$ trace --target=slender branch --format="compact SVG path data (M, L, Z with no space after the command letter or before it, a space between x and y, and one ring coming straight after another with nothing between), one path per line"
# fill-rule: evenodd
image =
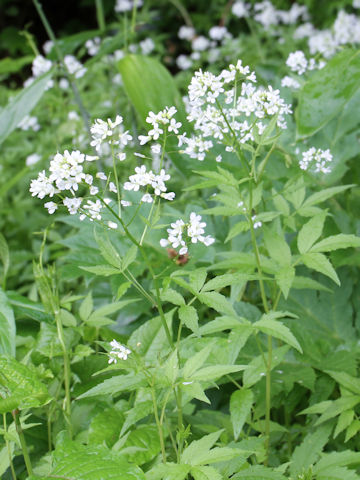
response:
M27 446L25 438L19 417L19 410L13 410L12 413L15 422L16 430L17 431L21 446L27 472L30 477L33 473L31 461L29 455Z
M98 25L101 32L104 32L106 29L105 19L103 5L102 0L95 0L96 8L96 12Z
M16 475L12 459L12 454L9 440L8 439L6 433L7 435L7 426L6 415L7 414L3 413L3 422L5 435L4 436L9 459L9 463L12 476L13 480L16 480Z

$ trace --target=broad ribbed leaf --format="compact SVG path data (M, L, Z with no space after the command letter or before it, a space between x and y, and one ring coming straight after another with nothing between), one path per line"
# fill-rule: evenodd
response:
M2 398L0 398L0 413L5 413L15 409L21 409L42 406L49 402L50 398L46 386L39 381L37 372L32 370L12 357L0 355L0 393Z
M15 341L16 329L14 315L13 311L9 303L8 299L6 295L0 287L0 353L11 355L15 356Z

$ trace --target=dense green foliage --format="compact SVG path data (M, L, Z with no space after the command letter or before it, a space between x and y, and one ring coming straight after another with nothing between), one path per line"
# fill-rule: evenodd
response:
M97 1L90 5L99 28L60 37L40 60L46 67L37 75L40 45L30 32L20 38L16 52L2 42L10 56L0 61L0 77L5 81L0 90L0 190L1 204L0 265L0 479L149 480L355 480L360 478L360 341L360 301L358 293L360 254L359 186L360 22L350 1L330 1L319 19L318 1L305 1L316 28L328 28L335 44L313 52L309 39L294 34L307 16L284 21L292 2L273 2L283 13L273 14L274 23L256 20L256 1L246 5L248 16L235 15L234 2L151 1L114 14L112 2ZM43 196L34 181L56 153L81 149L81 165L92 180L76 180L72 187L59 187ZM193 92L201 107L184 97L199 68L214 75L208 95ZM136 187L128 186L135 168L144 165L164 178L175 199L167 198L157 175ZM212 146L192 150L180 133L191 139L209 119L203 141L214 124L223 126L212 131ZM160 136L149 132L149 114L176 106L174 117L167 111ZM314 69L307 59L304 73L292 69L289 54L301 50L314 59ZM108 120L107 134L99 140L93 126L96 119L114 119L121 113L124 125ZM184 219L182 243L164 240L177 219ZM235 101L257 95L257 102L242 105L245 121L236 123ZM212 26L226 26L231 35L218 40L205 37ZM197 31L189 41L176 34L183 23ZM65 208L68 195L84 203L76 209ZM84 62L72 70L66 58L69 54ZM299 85L291 90L281 82L287 74ZM193 46L202 35L208 43L204 49ZM31 63L34 81L18 86L28 76ZM97 207L84 206L87 198L99 202ZM193 233L190 222L207 232ZM33 14L44 14L35 0ZM207 117L195 109L207 107ZM44 26L53 35L45 15ZM116 130L120 141L111 143ZM344 26L353 21L353 32Z

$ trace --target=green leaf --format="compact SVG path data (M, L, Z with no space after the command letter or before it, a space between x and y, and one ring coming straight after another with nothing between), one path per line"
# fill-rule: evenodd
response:
M358 419L354 419L346 430L345 443L355 436L360 430L360 420Z
M198 315L196 309L192 306L187 305L180 307L178 312L180 320L186 325L186 327L193 331L193 332L197 334L199 329L198 322Z
M41 406L47 404L50 400L47 388L39 381L37 372L32 370L25 365L19 362L15 358L2 355L0 355L0 390L1 394L0 403L0 413L6 413L16 409L22 409Z
M186 362L183 368L182 373L183 377L186 379L190 378L197 370L199 370L206 361L211 352L213 348L213 342L212 342L198 352L191 356Z
M114 407L103 410L92 418L89 429L89 433L88 440L89 444L98 445L107 445L110 449L119 438L120 432L124 419L123 413Z
M140 355L149 362L156 360L160 354L164 354L169 348L169 344L160 316L158 316L150 320L149 320L133 332L128 341L129 347ZM169 312L165 314L166 322L171 333L172 322L172 318L175 308Z
M182 454L181 458L181 462L192 465L197 465L197 458L208 452L218 440L222 432L222 430L214 432L208 435L203 436L200 440L194 441L187 447L185 449Z
M76 319L72 313L67 310L63 309L61 309L60 312L60 318L63 325L67 327L76 327L77 323Z
M250 226L248 221L240 221L231 227L227 236L225 240L225 244L231 240L238 235L249 230Z
M139 374L118 375L107 379L102 382L79 396L78 399L87 398L102 395L115 395L121 392L126 391L132 391L143 386L146 386L145 376L141 373L137 373Z
M93 305L92 292L90 291L81 304L81 305L79 309L79 313L81 320L86 321L90 315L93 309Z
M23 89L20 93L16 95L8 105L0 111L0 146L3 142L18 125L23 118L31 112L42 96L45 91L48 82L52 76L52 72L48 72L35 80L31 85Z
M128 463L124 457L110 451L106 447L100 446L86 446L76 442L69 441L56 448L54 455L53 468L49 477L41 477L45 480L49 480L52 478L70 478L76 480L119 480L119 472L121 476L121 480L145 480L145 476L141 469L135 465Z
M303 225L298 235L297 241L298 249L301 254L306 253L313 245L320 236L323 230L324 223L326 216L325 212L315 216L311 220Z
M348 450L339 452L333 452L324 454L322 458L315 465L313 470L316 475L324 470L327 470L336 467L342 467L352 465L360 465L360 453Z
M291 265L291 253L290 248L285 239L276 232L265 227L263 227L265 245L270 257L276 262L280 265Z
M356 405L360 403L360 395L351 395L347 396L341 397L334 401L332 403L329 407L318 419L314 425L319 425L324 422L338 415L344 411L351 409Z
M323 291L327 292L331 292L331 290L325 286L313 279L308 277L299 276L297 275L294 279L292 284L292 288L295 289L309 289Z
M221 289L228 286L233 285L239 284L247 281L250 277L246 274L238 273L230 274L219 275L212 279L207 282L202 289L201 292L207 292L213 290Z
M166 288L168 289L162 291L160 296L162 301L164 301L172 303L172 304L180 306L185 305L185 301L183 297L180 293L173 289L169 288Z
M232 373L245 370L248 367L245 365L213 365L215 366L210 366L202 368L198 370L189 377L191 380L208 381L214 381L220 377Z
M281 340L291 346L297 350L302 354L302 349L300 345L295 337L292 333L289 328L279 321L274 320L265 314L261 319L253 324L253 326L262 332L268 335L272 336Z
M161 447L157 427L153 425L138 425L135 430L131 431L124 445L125 449L129 447L137 447L142 450L126 455L129 461L141 465L153 459L160 451Z
M96 266L80 266L79 268L83 270L94 274L100 276L109 276L121 273L120 269L114 267L110 265L98 265Z
M14 314L7 297L3 290L0 287L0 353L6 354L10 355L15 356L15 346L16 328Z
M3 283L5 281L10 264L10 258L8 245L4 236L0 233L0 258L2 262L3 266Z
M233 428L235 441L237 440L242 430L244 424L251 411L252 405L254 401L254 396L252 391L248 389L242 388L241 390L237 390L231 395L230 402L230 410L231 420Z
M151 414L153 411L153 405L152 401L145 401L136 404L133 408L125 412L125 420L122 426L120 434L121 436L132 426L136 424L140 420Z
M309 252L301 256L302 261L307 267L323 274L327 276L333 280L337 285L340 285L340 281L335 270L334 269L330 261L324 255L320 253Z
M348 248L353 247L360 247L360 237L350 234L339 234L328 237L314 245L311 249L312 252L327 252L335 250Z
M347 410L342 412L339 416L337 424L334 433L334 438L335 438L343 431L349 427L349 426L352 422L353 421L355 412L351 409L352 410Z
M238 479L251 480L287 480L281 473L276 472L272 469L259 465L255 465L257 466L252 466L243 470L236 474L231 477L234 480Z
M263 354L252 359L247 368L244 372L243 381L243 385L245 388L249 388L255 384L263 378L266 374L267 365L264 362ZM271 365L271 369L275 368L275 367L281 363L286 353L289 349L289 346L286 345L273 350L272 360Z
M197 295L199 300L206 305L220 313L223 313L229 315L236 315L236 314L232 306L229 302L226 297L221 294L217 292L205 292Z
M94 233L96 242L98 245L101 254L106 261L112 266L120 270L120 272L123 268L123 264L121 258L119 254L111 242L106 232L95 229Z
M305 84L299 95L299 103L296 112L296 121L298 134L301 136L307 136L312 135L323 127L340 112L360 87L360 52L349 49L345 49L327 63L324 68L315 72Z
M293 283L295 276L295 268L290 265L288 265L281 268L280 268L278 272L276 272L275 277L276 281L280 288L285 298L286 299L293 284Z
M191 468L190 472L194 479L195 480L221 480L224 478L223 477L215 468L207 466L197 466Z
M132 245L127 251L122 260L122 269L125 270L135 261L137 254L138 249L136 245Z
M190 470L190 465L182 464L167 463L163 464L158 464L146 473L146 480L158 480L162 479L167 480L185 480L187 477Z
M345 185L327 188L313 194L306 199L302 206L302 208L306 208L323 202L337 194L355 186L354 184L350 185Z
M335 466L328 469L325 469L317 474L316 479L319 480L359 480L359 475L354 471L343 467L339 467Z
M292 476L295 477L305 469L306 470L310 465L315 463L328 440L332 429L332 425L325 425L315 430L315 433L308 433L300 445L296 447L292 455L291 460L290 471Z
M360 379L354 377L350 375L345 372L339 372L327 370L324 371L333 378L342 386L346 389L355 394L360 395Z
M34 57L30 55L28 55L23 57L15 59L8 57L1 60L0 61L0 75L8 74L13 73L18 73L23 67L24 66L29 64L32 63Z

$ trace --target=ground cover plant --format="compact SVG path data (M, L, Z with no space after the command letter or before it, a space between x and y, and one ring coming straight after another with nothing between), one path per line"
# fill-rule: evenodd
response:
M98 28L74 32L75 18L60 36L54 33L49 6L33 0L32 12L49 39L42 46L32 28L2 36L2 48L9 55L0 62L1 87L0 134L1 151L0 318L0 479L163 480L355 480L360 478L359 284L359 187L360 21L358 0L328 2L319 16L318 2L216 2L119 0L89 3ZM7 15L14 15L15 4L3 1Z

